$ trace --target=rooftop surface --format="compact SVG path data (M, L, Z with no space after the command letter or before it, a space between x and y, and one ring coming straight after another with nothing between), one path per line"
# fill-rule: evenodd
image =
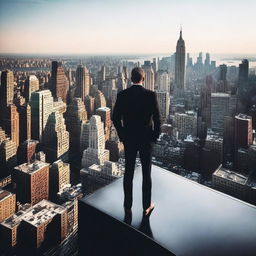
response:
M11 193L5 190L0 189L0 201L12 195Z
M213 175L226 179L230 180L237 183L244 185L247 183L248 179L249 178L245 176L238 173L234 172L222 167L221 167L215 171Z
M206 138L206 141L217 141L215 142L219 141L217 142L223 142L223 138L218 135L208 134Z
M156 206L150 217L149 223L154 241L166 248L176 255L208 255L255 255L256 247L256 207L236 199L232 197L204 186L184 178L154 165L152 167L152 198ZM109 185L82 199L79 203L84 203L122 222L124 220L122 177ZM134 199L132 211L132 219L131 226L138 230L142 219L141 168L136 168L133 185L134 191Z
M27 205L24 205L24 208L20 210L4 221L0 224L0 225L4 225L5 227L12 228L16 226L21 222L22 218L26 213L31 206L29 204L25 204Z
M237 119L249 121L253 118L252 117L244 114L239 113L241 114L236 115L235 118Z
M43 223L44 223L51 219L57 214L58 214L62 213L65 209L65 208L61 206L46 200L43 200L33 206L33 208L28 211L21 219L29 223L34 226L39 226Z
M96 110L104 111L109 111L111 109L107 107L100 107L95 110L98 111Z
M219 93L211 93L211 97L223 97L227 98L231 96L230 95L226 93L222 93L218 92Z
M15 170L18 170L28 174L31 174L47 166L49 166L49 164L38 160L34 161L36 162L30 164L26 163L20 165L15 167Z

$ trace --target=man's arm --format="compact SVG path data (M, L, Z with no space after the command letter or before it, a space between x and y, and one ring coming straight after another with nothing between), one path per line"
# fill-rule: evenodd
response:
M161 127L160 114L159 107L156 94L154 91L153 98L153 113L154 129L153 134L155 142L156 142L156 141L159 136L161 131Z
M124 142L124 132L121 120L122 120L122 108L120 98L120 96L118 92L114 108L113 107L113 111L111 119L112 120L115 127L117 131L120 141Z

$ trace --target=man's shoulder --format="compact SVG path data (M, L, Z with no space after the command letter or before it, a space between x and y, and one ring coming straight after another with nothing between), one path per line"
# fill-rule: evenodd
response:
M117 96L121 96L127 93L128 88L126 89L124 89L118 92L117 95Z
M156 97L156 92L148 89L144 88L145 93L149 96L148 97L152 98L151 99L155 97Z
M118 92L117 95L119 96L123 96L129 94L131 91L131 87L129 87L125 89ZM155 92L145 88L146 87L141 86L143 87L141 88L144 93L148 95L154 96L155 94Z

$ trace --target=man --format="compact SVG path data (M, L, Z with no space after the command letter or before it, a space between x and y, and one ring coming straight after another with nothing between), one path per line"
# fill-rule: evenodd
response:
M124 205L125 211L130 211L132 206L132 187L137 151L139 151L142 167L143 182L142 186L144 215L146 216L150 214L154 208L154 203L151 202L151 189L152 185L151 176L151 169L152 149L153 143L155 143L160 133L160 116L156 93L143 87L143 85L145 74L143 69L137 67L132 70L131 76L132 86L118 93L112 116L112 120L117 131L120 141L124 143L125 157L125 172L123 181L124 195Z

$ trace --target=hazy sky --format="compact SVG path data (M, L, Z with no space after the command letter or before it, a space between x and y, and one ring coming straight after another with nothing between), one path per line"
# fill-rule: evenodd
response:
M180 23L183 27L183 37L185 41L187 50L193 53L200 51L214 53L256 53L256 0L250 0L131 0L10 0L0 0L0 53L87 53L91 54L118 53L167 53L174 52L179 33Z

